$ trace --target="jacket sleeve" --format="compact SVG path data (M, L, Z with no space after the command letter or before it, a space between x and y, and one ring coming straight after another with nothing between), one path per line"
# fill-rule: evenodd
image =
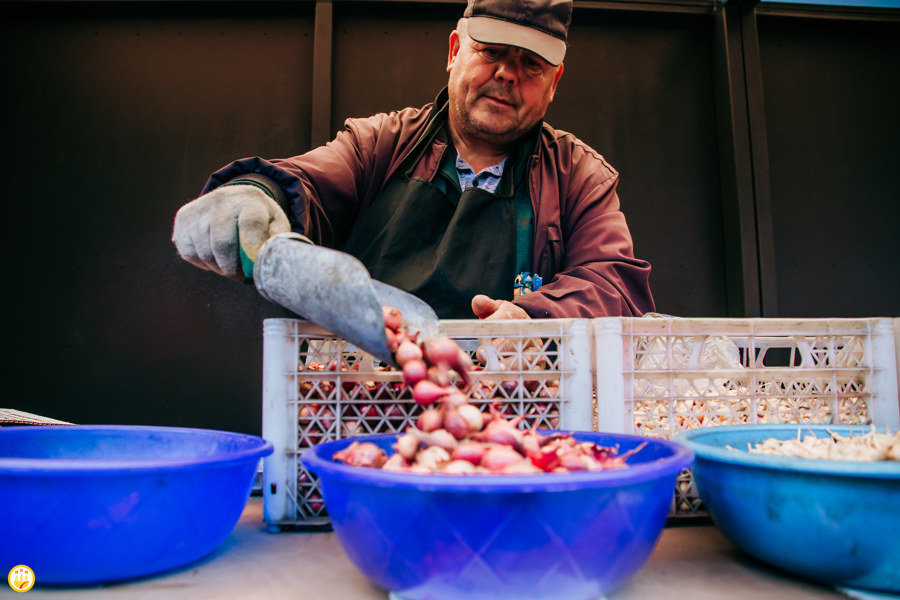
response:
M229 164L212 175L203 189L204 193L249 173L258 174L274 182L284 194L292 229L311 238L315 243L338 248L346 241L361 210L372 201L386 179L398 151L402 122L396 113L376 115L365 119L348 119L343 130L330 142L300 155L283 159L244 158Z
M534 318L557 318L619 316L638 316L656 309L649 286L650 264L634 257L632 239L616 190L619 174L597 153L582 143L576 141L550 150L559 157L552 169L544 167L540 177L532 178L533 197L542 198L536 209L535 272L544 276L544 284L536 291L519 297L514 301ZM546 217L558 209L558 219Z

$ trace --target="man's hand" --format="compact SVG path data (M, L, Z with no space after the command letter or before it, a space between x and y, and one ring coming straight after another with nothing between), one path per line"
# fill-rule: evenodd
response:
M248 266L255 260L260 246L271 236L290 231L290 224L284 212L272 198L254 185L226 185L218 188L183 206L176 214L172 238L181 257L197 267L215 272L238 281L252 277L252 272L248 273L242 268L242 253L248 260Z
M529 339L523 340L500 338L492 338L492 344L501 370L525 370L533 368L539 369L544 368L545 361L541 360L530 366L525 357L535 354L539 354L539 346ZM529 315L520 307L508 301L492 299L485 295L475 295L472 301L472 310L479 319L530 319ZM476 351L476 358L480 364L484 365L488 364L488 356L484 347L479 347ZM518 345L524 341L524 347L521 351L517 351Z
M523 309L509 301L492 299L488 296L479 294L473 297L472 302L472 309L476 317L480 319L529 319L530 317Z

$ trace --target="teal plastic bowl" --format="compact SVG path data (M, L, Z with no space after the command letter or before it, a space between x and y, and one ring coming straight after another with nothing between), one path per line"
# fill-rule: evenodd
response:
M247 501L260 458L271 453L273 445L259 437L213 430L131 426L52 426L0 428L0 571L6 573L19 564L33 569L36 585L92 585L146 576L187 565L213 552L233 530Z
M302 461L319 479L333 528L348 557L370 580L400 600L464 599L469 600L596 600L623 583L647 561L663 529L673 497L678 474L691 465L692 455L686 448L673 442L614 434L574 432L575 439L619 447L623 453L646 441L648 446L628 459L629 468L605 471L516 475L449 475L400 473L336 463L331 456L354 440L373 442L391 454L398 435L379 435L326 442L303 452Z
M861 435L869 431L869 426L823 425L746 425L713 427L684 432L674 439L695 452L693 475L699 495L714 522L733 543L751 555L781 570L833 586L894 594L900 593L900 463L894 461L856 462L797 458L747 453L747 447L771 438L785 440L812 433L818 437L827 437L830 431L842 436Z

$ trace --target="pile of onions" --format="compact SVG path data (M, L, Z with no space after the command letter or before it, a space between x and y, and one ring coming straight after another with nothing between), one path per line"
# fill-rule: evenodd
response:
M396 452L390 456L373 443L353 441L349 446L333 455L333 459L350 465L372 467L401 472L454 474L522 474L552 472L592 471L627 467L627 458L640 450L643 445L619 456L616 447L604 447L592 442L579 442L570 435L562 433L542 434L534 430L518 429L523 416L506 419L494 404L487 415L470 402L466 392L472 383L469 371L473 368L469 357L450 337L420 342L406 330L400 311L392 307L384 307L386 332L394 358L403 371L405 383L411 387L415 401L424 407L415 424L399 437L393 447ZM453 374L461 378L462 388L453 383Z

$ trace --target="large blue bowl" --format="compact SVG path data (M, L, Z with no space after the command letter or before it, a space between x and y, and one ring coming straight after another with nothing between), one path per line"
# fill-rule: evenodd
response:
M835 586L900 594L900 462L848 462L752 454L746 448L769 438L784 440L812 433L819 437L828 437L830 431L842 436L869 432L868 426L816 425L743 425L691 430L681 434L675 439L694 451L696 458L693 475L700 497L715 523L730 540L743 550L778 569Z
M319 444L303 454L302 461L318 477L334 531L349 558L371 581L404 600L446 599L489 600L512 598L519 600L596 600L621 584L646 562L665 524L679 472L691 465L692 453L676 443L633 436L596 433L574 433L577 440L592 441L626 451L646 441L648 446L629 459L630 468L595 472L524 475L447 475L399 473L341 464L332 460L333 454L353 441L348 439ZM396 435L378 435L352 439L373 442L389 452Z
M126 426L53 426L0 428L0 572L6 573L20 563L34 570L36 585L80 585L104 583L154 574L188 564L214 551L233 530L246 504L260 458L272 452L272 445L259 437L219 431L177 428Z

